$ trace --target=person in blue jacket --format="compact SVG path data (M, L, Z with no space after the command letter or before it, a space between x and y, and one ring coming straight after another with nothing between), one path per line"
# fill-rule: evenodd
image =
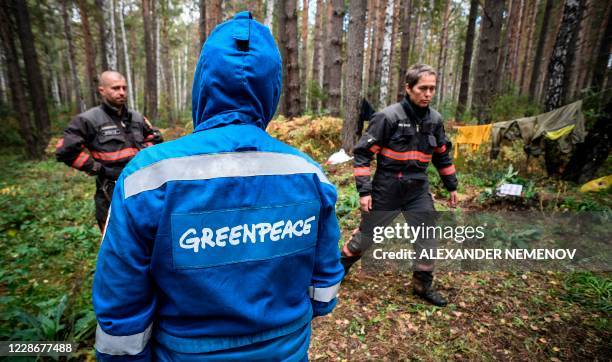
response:
M310 322L312 318L330 313L336 304L337 292L343 275L338 244L340 233L335 211L336 190L318 165L306 155L268 135L264 130L275 112L281 92L281 57L269 29L255 21L247 11L216 27L203 47L195 72L192 94L194 133L176 140L142 150L126 167L118 179L97 263L93 289L93 303L98 323L95 346L98 360L165 360L182 361L219 360L306 360L310 339Z

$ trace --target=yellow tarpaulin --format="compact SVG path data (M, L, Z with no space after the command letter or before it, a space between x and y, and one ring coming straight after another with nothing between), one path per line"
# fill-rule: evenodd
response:
M455 159L458 155L458 149L460 144L465 144L470 145L469 150L472 152L477 151L481 144L488 141L490 137L491 133L492 124L485 125L469 126L457 127L458 133L455 141L456 145L454 152Z
M597 192L606 189L611 186L612 186L612 175L608 175L597 179L592 180L588 182L581 186L580 191L583 192Z
M571 133L575 127L575 125L570 125L565 127L564 127L554 131L547 131L545 137L550 140L556 140L567 135Z

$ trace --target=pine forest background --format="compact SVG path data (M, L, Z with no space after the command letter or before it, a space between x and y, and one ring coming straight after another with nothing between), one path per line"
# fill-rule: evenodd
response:
M356 139L355 131L361 97L365 97L377 110L403 97L403 75L408 66L417 62L430 64L439 72L438 87L433 105L448 119L456 118L465 122L506 120L555 108L575 100L610 88L611 3L604 0L464 0L402 0L200 1L64 0L28 1L8 0L2 2L2 45L0 57L0 115L5 125L0 140L3 145L21 146L30 157L39 158L52 134L61 131L69 117L98 103L96 91L97 75L103 70L114 69L126 75L130 106L143 113L161 128L190 122L191 84L201 45L215 25L230 18L239 11L250 9L256 19L272 28L283 57L283 96L278 112L288 118L308 114L327 114L344 119L343 145L349 152Z

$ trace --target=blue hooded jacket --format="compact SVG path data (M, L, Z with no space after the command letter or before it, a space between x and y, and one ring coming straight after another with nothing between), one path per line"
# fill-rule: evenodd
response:
M192 96L194 133L176 140L142 150L125 168L116 185L94 277L93 302L98 322L95 346L99 360L252 360L299 360L307 357L311 317L327 314L334 308L343 270L339 262L339 228L335 213L336 191L319 166L306 155L268 135L264 130L277 108L281 86L281 59L269 29L253 20L250 13L244 11L214 30L203 47L194 77Z

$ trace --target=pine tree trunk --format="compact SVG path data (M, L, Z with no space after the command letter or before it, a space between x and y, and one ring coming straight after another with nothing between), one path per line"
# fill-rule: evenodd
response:
M218 24L220 24L222 20L222 0L210 0L206 2L209 6L206 14L208 16L206 28L208 34L210 34Z
M397 93L397 101L400 101L405 95L405 74L407 70L411 44L410 39L411 41L412 0L402 0L401 5L401 11L402 15L398 18L402 19L401 23L402 27L401 48Z
M101 0L100 3L103 16L105 34L104 35L104 45L107 67L103 70L117 70L117 62L116 41L114 17L114 0Z
M308 92L308 87L306 87L307 81L307 73L308 69L307 64L308 56L307 52L308 48L308 29L309 7L309 0L302 0L301 25L301 37L300 60L300 84L302 85L301 90L301 97L304 105L308 104L307 94Z
M523 53L524 54L521 66L521 73L519 83L520 94L524 94L528 92L529 84L527 74L530 74L531 66L533 62L532 53L533 41L535 32L537 9L537 0L528 0L526 6L529 12L526 21L526 26L527 28L525 32L527 35L526 46Z
M583 5L583 0L566 0L565 3L562 23L556 38L554 49L548 67L548 81L546 87L546 95L544 105L546 111L551 111L563 105L567 89L568 75L568 71L571 67L574 59L574 53L573 49L575 44Z
M323 14L324 10L323 5L324 4L323 0L317 0L315 16L314 45L313 43L312 72L311 86L309 88L310 100L310 110L315 113L319 112L319 100L317 96L320 90L321 84L320 80L321 76L322 56L322 48L323 44L322 40L323 32Z
M340 115L341 99L342 67L342 23L345 12L343 0L332 0L333 11L330 26L328 54L329 80L329 97L327 102L330 115L336 117Z
M283 103L282 112L287 118L296 117L301 113L298 55L297 9L295 1L289 0L280 0L278 6L278 20L279 28L284 31L279 31L279 35L283 65Z
M546 1L544 12L542 16L542 23L540 32L538 36L538 42L535 55L534 57L534 61L532 66L531 79L529 87L529 96L531 99L535 99L536 93L536 88L539 77L542 60L543 53L548 31L549 20L553 4L553 0L543 0Z
M523 19L525 16L525 0L519 0L519 14L518 18L516 22L515 33L516 31L512 44L512 55L509 69L510 71L510 78L513 85L517 83L518 68L520 51L520 47L521 41L523 37Z
M378 101L380 97L381 80L382 66L382 52L385 34L386 6L388 0L380 0L378 9L377 26L376 34L377 34L376 54L374 66L374 77L373 77L375 86L373 90L373 95L372 99Z
M159 110L159 105L161 98L161 89L163 86L163 75L161 69L161 57L160 34L160 28L157 13L153 21L155 32L154 30L155 38L154 44L155 52L156 76L156 88L157 92L156 96L158 107ZM158 4L160 4L159 0L158 0Z
M93 40L90 29L89 18L86 1L84 0L77 0L81 21L83 37L83 44L85 52L85 58L86 64L85 64L88 88L86 93L87 105L89 107L94 106L97 102L97 92L95 62L95 53L93 44Z
M124 0L119 0L119 20L121 32L125 65L125 74L127 82L128 92L128 98L129 106L135 109L137 108L135 101L135 90L132 83L132 72L129 53L124 21Z
M574 55L573 49L576 41L583 5L583 0L566 0L564 5L563 18L556 39L554 48L549 62L544 107L545 111L550 111L562 106L565 101L569 77L569 70L572 66ZM562 162L560 158L557 145L550 142L545 142L545 157L546 169L549 176L557 175Z
M438 63L438 75L437 79L438 83L438 93L436 99L436 106L438 109L443 100L445 90L444 88L445 84L446 70L445 68L446 64L446 51L448 47L448 31L451 13L451 0L446 0L444 13L443 22L442 36L440 40L440 46L437 65Z
M323 92L327 94L322 100L322 109L329 111L329 93L330 87L331 57L331 40L332 36L331 33L333 13L333 0L326 0L326 14L324 23L325 38L324 42L325 46L322 50L323 64L323 75L322 86Z
M387 0L385 13L384 32L383 43L381 55L381 67L380 90L378 102L379 107L382 108L387 105L387 98L389 89L390 61L391 42L393 23L394 0Z
M207 37L206 20L206 0L200 0L199 3L199 11L200 15L198 25L200 40L200 49L202 48L205 42Z
M475 31L476 20L478 13L479 0L471 0L468 21L468 29L467 29L465 46L463 56L463 61L461 75L461 80L457 107L456 118L460 120L462 116L467 109L467 103L468 99L471 65L473 51Z
M395 102L395 95L397 94L397 90L396 86L398 81L399 63L397 59L401 51L401 44L399 40L401 21L401 2L404 0L394 0L394 4L393 23L391 41L391 47L389 59L390 69L388 92L386 103L389 104Z
M29 13L26 2L16 0L12 0L15 11L15 15L17 27L17 31L20 41L25 68L29 94L32 102L32 109L36 126L34 130L37 134L37 147L40 149L39 154L43 155L48 142L50 138L50 120L47 105L46 95L35 46L35 41L32 33Z
M612 21L610 18L612 4L609 4L606 12L607 16L604 17L604 26L601 28L604 29L597 52L593 69L593 74L591 86L594 91L599 91L604 89L604 81L611 78L611 71L609 65L609 60L612 44Z
M267 0L266 7L266 12L264 24L272 31L273 27L272 28L273 22L274 6L275 0ZM318 7L317 10L318 12Z
M109 70L107 50L106 45L107 43L106 38L107 30L107 26L105 21L103 9L104 9L106 0L95 0L96 10L94 14L98 29L99 45L100 62L102 71Z
M81 92L81 87L76 66L76 59L73 41L71 31L69 13L67 7L67 0L62 0L61 4L62 8L62 15L64 27L64 33L68 48L68 61L74 90L75 90L77 108L79 113L84 112L87 108Z
M37 136L34 132L34 127L31 121L25 91L25 87L22 80L22 73L19 64L17 51L14 39L16 37L13 27L14 25L11 16L14 12L8 1L2 1L0 4L0 18L3 19L0 23L0 42L6 62L8 83L10 90L12 104L19 124L19 132L24 144L25 150L29 159L37 159L42 157L42 150L37 145L39 141Z
M157 103L157 70L156 57L155 26L154 19L156 16L155 6L156 0L142 0L142 5L144 32L146 65L145 84L145 101L144 114L152 120L157 120L158 116Z
M360 110L364 56L364 46L366 23L366 0L351 0L349 7L349 23L347 47L347 70L344 97L344 119L342 133L342 148L350 154L358 138L357 132Z
M479 44L474 84L473 103L474 113L479 120L484 119L488 111L489 103L495 93L497 82L497 62L500 49L499 44L500 34L503 20L502 16L504 8L503 2L495 0L485 0L483 11Z
M165 0L161 3L162 9L161 40L161 50L162 72L164 80L164 106L167 113L168 125L169 127L173 127L176 122L176 118L173 106L173 92L172 83L170 77L171 68L170 59L170 48L169 29L170 25L169 10L169 0Z
M376 76L376 70L380 36L379 35L379 28L378 24L380 23L379 19L384 16L384 11L382 16L379 8L384 6L384 0L373 0L372 23L372 29L371 33L372 41L372 45L369 51L370 59L368 68L369 68L367 95L370 100L374 101L376 94L376 90L379 86L377 77Z
M502 58L504 59L503 66L498 69L502 69L502 75L500 79L499 89L508 90L513 80L513 75L514 65L516 61L516 44L520 35L520 23L522 15L522 0L513 0L507 27L507 34L504 53L502 53Z
M409 58L409 62L415 52L415 49L417 49L417 43L420 32L421 18L421 10L420 8L421 4L421 0L412 0L417 4L413 4L413 9L416 9L416 19L414 22L414 26L412 32L411 49L411 53Z

